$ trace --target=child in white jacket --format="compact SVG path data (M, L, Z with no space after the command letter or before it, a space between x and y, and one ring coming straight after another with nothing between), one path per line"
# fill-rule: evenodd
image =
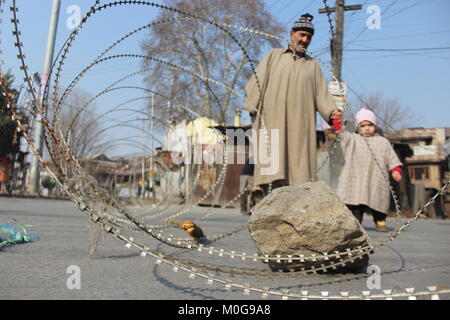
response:
M377 231L382 232L387 232L386 219L389 208L390 202L389 173L391 173L394 180L400 182L402 178L401 163L391 145L389 141L376 133L376 118L374 113L367 109L363 108L357 113L356 118L358 126L358 133L351 133L342 129L342 124L339 119L333 121L334 129L337 133L340 141L345 160L345 164L340 177L337 194L352 212L361 224L364 213L372 214Z

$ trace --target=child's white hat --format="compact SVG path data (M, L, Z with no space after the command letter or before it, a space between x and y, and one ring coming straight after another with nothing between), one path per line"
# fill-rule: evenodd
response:
M360 109L356 115L356 120L358 125L363 121L369 121L375 125L376 125L376 117L374 113L370 110L365 108Z

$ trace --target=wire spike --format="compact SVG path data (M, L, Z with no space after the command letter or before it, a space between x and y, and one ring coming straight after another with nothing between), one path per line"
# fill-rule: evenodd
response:
M405 291L406 293L410 294L414 293L415 288L406 288Z
M244 295L250 295L250 291L249 288L244 288ZM245 285L248 287L250 286Z

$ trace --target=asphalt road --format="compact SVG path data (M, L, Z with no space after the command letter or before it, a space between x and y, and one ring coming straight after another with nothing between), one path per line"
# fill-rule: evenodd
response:
M108 235L95 259L88 256L87 232L88 218L72 202L66 201L35 199L0 198L0 224L17 219L21 224L31 225L28 232L38 234L38 239L33 242L6 247L0 251L0 300L17 299L139 299L164 300L261 299L261 295L251 292L248 296L240 289L226 290L224 286L217 284L209 284L203 279L190 279L187 273L174 271L166 264L156 264L153 257L141 257L136 249L125 247L122 242ZM372 289L371 293L381 293L383 289L391 289L395 292L414 287L417 293L431 286L450 288L450 220L419 220L392 242L376 251L370 258L370 263L381 270L380 289ZM362 295L362 291L368 290L368 283L373 283L373 274L339 274L307 275L293 274L259 278L224 275L223 279L231 279L234 283L247 284L257 288L267 287L277 291L288 290L296 293L307 290L309 294L318 295L323 291L338 295L340 291L349 291L350 295ZM260 262L239 261L208 254L207 252L194 252L171 248L144 235L136 234L136 238L144 242L151 248L175 254L181 258L223 267L237 265L254 270L268 271L267 266ZM226 232L244 224L248 217L242 216L236 209L221 209L216 213L202 222L202 227L208 235ZM246 229L232 236L215 243L213 247L254 254L254 247ZM372 240L382 240L387 234L376 233L370 217L366 217L363 224ZM74 270L80 270L80 288L73 288ZM190 212L194 217L211 208L198 208ZM391 229L396 219L388 218L388 224ZM440 299L450 299L450 294L443 294ZM273 299L281 299L275 296L268 296Z

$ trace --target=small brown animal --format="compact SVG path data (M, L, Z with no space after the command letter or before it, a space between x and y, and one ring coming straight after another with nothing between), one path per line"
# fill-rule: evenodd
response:
M179 219L166 219L166 223L173 225L182 229L185 231L197 241L200 242L205 236L201 228L191 221L187 221Z

